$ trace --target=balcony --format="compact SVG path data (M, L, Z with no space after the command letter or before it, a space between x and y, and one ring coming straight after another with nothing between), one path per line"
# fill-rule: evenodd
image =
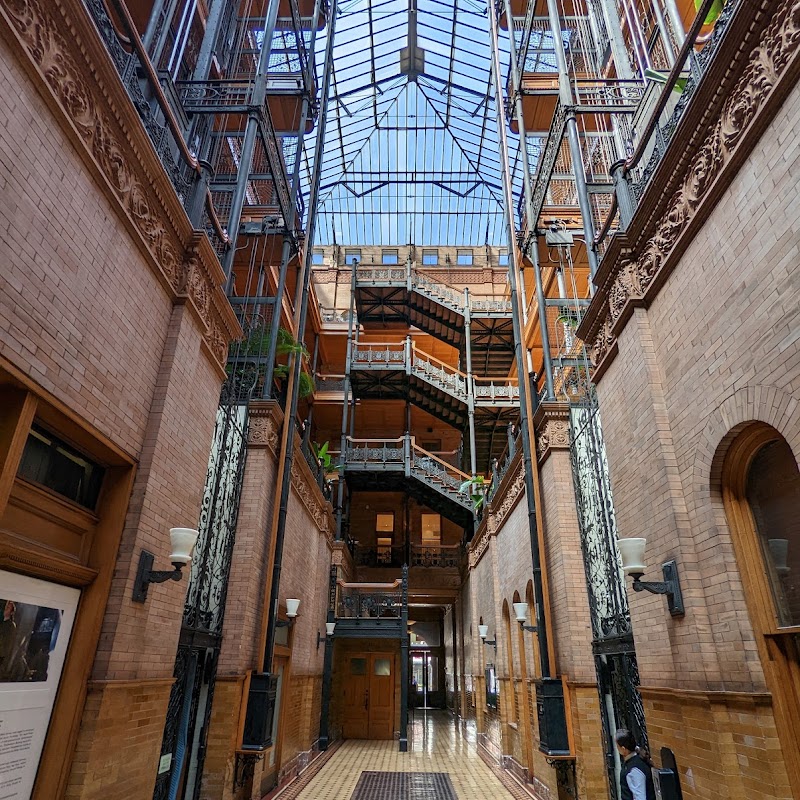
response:
M337 638L383 638L398 639L406 635L408 612L408 582L407 567L402 567L402 577L390 583L345 582L337 579L332 591L333 609L336 625L335 634Z

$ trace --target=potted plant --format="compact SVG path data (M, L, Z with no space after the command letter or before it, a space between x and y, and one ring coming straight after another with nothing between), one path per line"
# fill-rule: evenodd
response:
M484 505L486 494L486 482L483 475L476 475L461 484L459 488L459 492L470 496L473 504L473 513L478 514Z

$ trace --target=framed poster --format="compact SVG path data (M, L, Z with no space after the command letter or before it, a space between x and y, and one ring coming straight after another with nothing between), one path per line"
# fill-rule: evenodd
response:
M5 800L29 800L32 791L58 687L80 595L80 590L42 580L0 570L0 709L0 799Z

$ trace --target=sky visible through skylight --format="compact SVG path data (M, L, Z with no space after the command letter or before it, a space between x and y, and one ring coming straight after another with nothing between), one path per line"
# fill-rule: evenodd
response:
M410 0L348 0L340 3L334 42L334 60L322 167L315 244L507 245L494 85L492 80L488 10L485 0L417 0L417 49L409 48ZM304 138L304 190L308 194L315 135ZM518 138L508 131L513 175L519 171ZM500 44L503 81L508 75L508 38L502 30ZM326 32L317 40L317 71L321 87ZM401 60L416 56L417 72L402 69Z

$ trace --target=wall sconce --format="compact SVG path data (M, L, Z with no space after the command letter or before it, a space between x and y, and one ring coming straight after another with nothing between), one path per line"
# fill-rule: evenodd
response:
M285 600L286 606L286 612L287 620L278 619L276 622L276 627L284 627L293 625L295 619L298 615L298 611L300 603L299 599L288 598Z
M319 648L321 643L325 642L329 638L333 637L335 629L336 623L334 622L326 622L326 635L323 637L318 631L317 642L317 651Z
M152 569L154 562L154 555L145 549L141 551L136 578L133 589L132 598L134 602L145 603L150 583L162 583L168 580L181 581L183 567L191 560L192 553L199 535L198 530L185 528L170 528L171 551L170 560L175 569L167 571L156 571Z
M495 652L497 649L497 640L487 640L488 632L488 625L478 625L479 635L484 645L494 646Z
M529 632L537 632L537 628L538 627L526 624L528 613L528 606L527 602L516 602L512 604L514 609L516 619L522 629Z
M679 616L685 613L680 586L676 561L672 560L662 564L662 573L665 581L659 582L640 581L642 576L646 570L644 555L646 544L646 538L624 538L617 541L624 572L633 578L633 589L637 592L646 591L650 593L666 595L670 613L674 616Z
M789 573L791 569L788 565L788 550L789 540L777 538L775 539L768 539L767 542L771 557L776 571L779 576L783 576Z

